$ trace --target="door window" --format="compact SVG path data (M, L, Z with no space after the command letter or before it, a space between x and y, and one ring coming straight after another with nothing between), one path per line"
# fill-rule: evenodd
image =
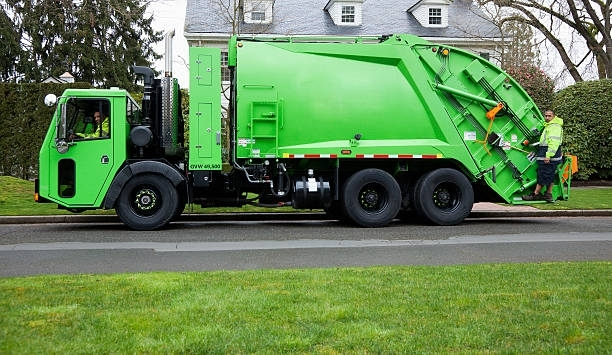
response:
M65 112L67 138L74 140L95 139L105 139L110 138L110 126L111 122L110 113L110 102L106 99L94 99L72 98L66 103Z

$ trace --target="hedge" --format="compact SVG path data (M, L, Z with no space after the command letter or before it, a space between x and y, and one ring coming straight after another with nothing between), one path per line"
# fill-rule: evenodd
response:
M605 80L581 82L566 88L556 94L553 103L555 114L564 119L564 152L578 157L579 165L579 172L573 177L580 180L599 179L608 179L612 177L612 79Z
M540 110L543 111L550 108L554 97L554 83L550 77L541 69L533 65L526 64L519 67L508 68L507 73L513 77L525 90L530 96Z
M46 83L42 84L38 83L19 84L9 83L0 83L0 113L0 152L0 174L13 176L25 179L31 179L37 176L38 158L39 151L54 111L55 107L47 107L43 101L45 96L50 93L60 96L67 87L82 88L90 88L90 84L84 83L62 84Z

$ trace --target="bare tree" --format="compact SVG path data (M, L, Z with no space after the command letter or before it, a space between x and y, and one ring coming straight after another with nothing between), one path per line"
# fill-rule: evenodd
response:
M529 65L540 66L540 62L539 55L535 41L532 28L523 23L515 22L505 22L501 30L510 38L510 43L506 50L502 59L502 66L504 69L518 67L525 65Z
M492 5L499 8L508 10L501 22L517 22L526 24L536 29L552 44L575 82L579 82L584 80L578 68L590 58L595 61L600 79L607 78L612 78L612 25L611 21L612 9L612 0L478 0L479 6ZM565 43L561 40L560 31L564 28L569 28L586 46L586 53L577 59L572 58L570 53L575 50L574 43Z
M212 11L222 22L222 24L231 28L231 32L227 35L234 35L243 33L256 34L267 33L273 25L272 19L264 18L253 18L254 14L266 16L271 15L272 11L273 1L269 0L214 0L210 2L213 7Z
M271 18L273 11L273 5L274 1L268 0L210 0L212 17L216 19L219 32L223 32L227 33L227 40L230 36L244 33L255 34L269 33L274 23ZM222 61L222 76L221 91L222 99L221 108L223 113L222 128L225 143L229 144L229 118L231 115L229 102L230 100L230 86L226 78L229 78L229 69L227 66L227 48L222 48L222 55L225 61ZM222 149L224 155L229 153L229 146L225 145ZM254 18L253 13L257 13L259 17ZM216 43L216 45L225 45L220 43Z
M478 17L483 21L489 22L492 26L487 30L482 27L479 22L464 21L460 19L452 25L464 33L466 37L480 39L483 44L493 43L493 46L489 44L487 47L490 51L491 55L491 60L506 70L509 68L516 68L525 65L540 67L542 63L539 57L539 46L532 27L526 24L513 21L504 21L503 11L501 8L493 6L474 6L470 0L470 10L474 16Z
M238 0L216 0L212 2L213 7L213 12L222 19L224 23L231 25L231 31L230 35L238 34L242 20L241 13L241 5L242 1Z

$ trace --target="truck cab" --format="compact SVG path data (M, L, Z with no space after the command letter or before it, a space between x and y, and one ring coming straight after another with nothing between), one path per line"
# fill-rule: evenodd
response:
M55 124L50 126L40 151L40 174L38 180L38 192L46 199L61 205L68 205L71 210L99 209L105 196L101 192L107 190L112 179L127 157L125 143L131 126L140 120L141 112L139 105L125 90L113 89L105 90L69 89L57 100L58 105L54 117ZM108 124L108 132L103 131L101 126L105 119ZM95 115L101 115L101 120L97 125Z

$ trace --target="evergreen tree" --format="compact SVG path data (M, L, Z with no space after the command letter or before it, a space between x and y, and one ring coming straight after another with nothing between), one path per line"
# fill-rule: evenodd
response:
M19 45L20 39L20 35L16 30L13 22L4 7L5 6L0 6L1 10L0 15L0 82L15 82L19 74L17 64L19 60L21 50Z
M8 5L15 16L15 25L23 35L20 41L24 55L20 59L19 64L25 81L39 81L50 75L58 76L67 71L74 76L75 80L102 87L118 86L131 89L133 80L130 70L132 65L151 66L152 62L160 56L153 51L152 44L162 41L162 33L152 29L152 17L145 14L148 1L133 0L7 0Z
M510 43L507 47L503 57L502 66L504 69L513 68L518 68L527 65L532 65L539 66L540 62L537 47L534 43L533 29L529 26L525 24L513 21L503 23L502 30L506 36L510 37Z

